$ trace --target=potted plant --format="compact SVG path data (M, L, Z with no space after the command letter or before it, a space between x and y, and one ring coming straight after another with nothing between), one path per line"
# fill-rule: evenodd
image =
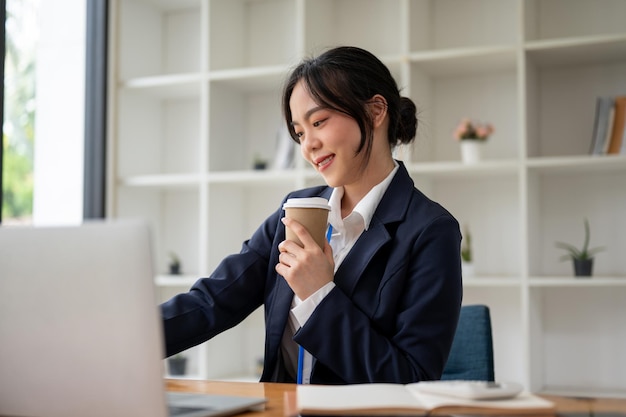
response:
M466 225L464 228L463 236L461 244L461 259L462 273L463 277L469 277L474 276L475 270L474 272L473 257L471 235L468 227Z
M578 248L570 244L563 242L556 242L554 246L566 250L568 253L562 256L560 260L566 260L571 259L573 262L575 276L580 277L584 276L587 277L592 275L593 261L595 254L604 249L603 247L589 248L590 234L590 230L588 221L585 217L584 222L584 228L585 232L583 245L581 249Z
M187 358L183 353L178 353L168 358L168 362L169 374L173 376L180 376L185 375L186 371Z
M490 135L495 131L491 124L485 123L481 124L473 121L468 118L463 118L457 126L454 132L454 138L461 143L461 154L463 162L468 163L475 163L481 160L481 149L482 143L486 141Z
M181 273L181 264L180 259L176 253L172 251L170 251L169 256L170 259L168 264L169 268L169 273L172 275L177 275Z
M264 170L266 169L268 164L266 159L262 157L261 158L261 154L255 153L253 161L253 169L256 170Z

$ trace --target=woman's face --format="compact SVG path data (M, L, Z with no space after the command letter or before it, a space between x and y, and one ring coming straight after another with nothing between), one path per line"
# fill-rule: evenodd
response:
M346 186L358 181L362 173L362 165L365 152L356 153L361 139L361 133L357 122L352 118L342 113L324 108L315 102L301 82L297 82L290 98L290 105L293 127L300 140L300 149L303 156L323 177L327 184L332 187Z

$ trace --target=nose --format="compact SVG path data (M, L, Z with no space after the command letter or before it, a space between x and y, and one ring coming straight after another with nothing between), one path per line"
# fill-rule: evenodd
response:
M306 153L310 153L320 148L321 146L321 141L315 133L313 129L311 129L306 131L304 135L301 139L301 151L306 154Z

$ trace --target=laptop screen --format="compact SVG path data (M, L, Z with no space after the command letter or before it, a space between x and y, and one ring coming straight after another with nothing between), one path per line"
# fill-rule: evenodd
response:
M162 417L166 415L163 375L163 346L153 281L149 228L140 221L103 221L74 226L52 227L0 227L0 411L0 415L35 415L58 416L83 415L108 417L122 415Z

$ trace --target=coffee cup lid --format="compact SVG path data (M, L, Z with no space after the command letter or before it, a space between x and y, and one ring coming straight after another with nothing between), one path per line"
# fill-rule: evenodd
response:
M309 198L289 198L283 205L283 209L292 208L316 208L330 210L330 207L327 200L323 198L319 197L311 197Z

